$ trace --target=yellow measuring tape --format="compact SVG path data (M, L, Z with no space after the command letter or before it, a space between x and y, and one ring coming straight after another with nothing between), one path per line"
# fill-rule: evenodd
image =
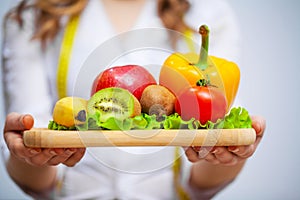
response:
M58 97L61 98L67 96L67 77L71 56L74 40L79 22L80 16L73 16L69 21L65 29L59 56L57 75L57 85ZM176 147L175 150L175 156L174 154L175 159L173 165L173 172L175 189L180 200L188 200L190 199L181 184L181 174L182 162L180 152L180 147ZM193 33L191 30L187 30L184 34L185 36L185 40L188 46L193 53L194 45L192 42L191 37Z
M185 42L187 45L191 53L192 52L196 52L195 46L193 40L192 40L194 32L190 29L186 29L183 33L184 34L184 38Z
M174 183L177 194L180 200L189 200L190 198L182 186L181 181L181 177L182 171L181 173L182 165L182 159L180 153L180 147L175 147L175 159L173 165L173 171ZM193 31L190 29L186 29L183 34L184 34L184 39L191 53L196 51L194 43L192 39L193 35Z
M174 183L175 189L180 200L188 200L190 199L188 195L182 186L181 181L181 177L182 171L181 173L182 166L182 162L180 152L180 147L175 147L175 159L173 165L173 173Z
M57 87L58 95L59 99L64 97L67 96L67 77L71 54L73 46L77 28L79 23L79 15L78 15L71 18L70 19L66 27L64 34L59 57L57 75Z

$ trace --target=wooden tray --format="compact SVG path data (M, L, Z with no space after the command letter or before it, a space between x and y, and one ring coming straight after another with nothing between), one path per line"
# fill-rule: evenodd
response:
M32 129L24 132L23 136L25 145L28 147L55 148L77 148L86 147L131 146L231 146L248 145L253 144L256 138L256 134L254 129L233 129L193 130L186 130L182 129L170 130L159 129L153 130L140 130L120 131L100 130L78 131L58 131L40 128L42 129Z

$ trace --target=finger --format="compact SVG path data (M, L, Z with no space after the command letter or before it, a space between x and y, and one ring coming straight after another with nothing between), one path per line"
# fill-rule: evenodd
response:
M22 119L24 126L25 130L28 130L32 128L34 124L34 120L32 116L28 114L27 114L23 116L23 121Z
M30 149L29 151L31 154L31 156L28 156L26 160L27 161L31 164L34 165L39 165L37 166L45 165L46 163L50 165L56 165L63 162L67 159L67 157L66 155L64 159L59 159L61 155L64 155L64 151L66 151L62 148L47 149L44 149L43 152L40 150L42 149L38 149L34 148L36 149ZM39 153L41 153L41 151L44 155L36 155ZM31 159L30 158L34 156L36 156L35 158ZM46 158L47 157L49 158Z
M216 158L221 164L230 165L235 165L238 161L237 157L235 155L228 151L226 147L216 147L214 151L211 153L214 153Z
M253 116L251 117L252 123L252 127L255 129L257 136L261 136L262 138L265 129L266 127L266 122L264 118L260 116Z
M20 158L31 157L35 155L41 151L41 149L39 148L28 148L24 146L22 135L19 134L14 132L10 132L9 134L5 134L4 137L5 140L8 148L12 154L13 155L16 157Z
M33 117L32 116L27 114L25 115L23 115L16 113L13 112L13 113L8 114L6 118L4 129L4 133L11 131L21 131L29 129L33 127L34 121Z
M200 160L199 156L198 158L198 154L192 147L188 147L185 151L185 153L187 157L190 162L196 162Z
M249 145L247 146L238 146L230 147L226 148L229 149L227 150L238 156L241 158L247 158L251 156L252 156L255 151L255 145Z
M55 151L54 149L43 149L40 153L32 157L27 159L27 161L31 164L35 166L42 166L46 165L49 160L58 155Z
M215 165L220 164L220 162L213 153L209 152L204 159L208 162L209 162Z
M24 145L23 142L22 138L19 138L17 134L14 135L10 134L14 137L8 137L10 138L5 140L7 140L7 146L10 151L10 153L14 156L18 158L23 158L27 157L26 154L28 151Z
M202 146L197 150L199 151L195 150L198 152L198 157L202 159L208 156L210 152L213 148L214 147L210 147Z
M246 146L232 146L228 147L228 150L236 155L241 158L247 158L253 155L258 145L261 140L264 133L266 127L266 123L264 118L260 116L253 116L251 117L252 123L252 127L255 129L256 133L257 136L255 141L254 144Z
M61 149L60 151L56 150L54 150L57 154L57 155L53 157L49 160L47 164L52 165L57 165L66 161L76 150L77 149Z
M80 161L84 155L86 150L85 148L79 148L81 149L76 149L76 152L73 153L72 156L71 156L64 162L62 163L69 167L72 167Z
M37 154L42 150L38 148L36 149L28 148L24 146L22 135L17 132L22 130L29 129L32 127L34 122L32 116L28 115L23 115L16 113L11 113L7 115L7 116L4 129L4 138L6 142L8 148L14 157L23 158L31 157Z
M68 148L64 149L54 149L54 150L57 154L57 156L55 156L48 161L48 164L51 165L55 165L66 162L69 158L73 156L78 150L79 149L73 148Z

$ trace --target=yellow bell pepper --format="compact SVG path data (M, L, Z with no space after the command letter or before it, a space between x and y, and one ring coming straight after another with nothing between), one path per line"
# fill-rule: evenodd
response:
M211 85L218 87L222 91L223 91L227 101L227 110L228 112L235 98L239 86L240 76L240 71L238 66L233 62L228 61L224 59L213 56L208 56L209 30L206 25L202 25L199 29L199 33L201 34L202 38L202 47L200 52L200 56L194 53L188 53L184 54L176 52L169 56L165 61L161 69L159 79L159 84L164 86L171 90L177 96L184 88L188 87L195 86L197 81L204 78L209 79Z

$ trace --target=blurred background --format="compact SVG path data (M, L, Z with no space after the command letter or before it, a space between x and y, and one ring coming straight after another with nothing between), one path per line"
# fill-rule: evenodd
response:
M300 49L300 0L263 0L265 1L253 0L251 1L229 0L238 18L242 33L242 58L240 63L241 75L241 82L238 96L250 113L264 116L267 121L267 127L264 138L254 156L250 159L240 175L234 183L217 195L214 199L273 199L300 199L300 174L298 170L300 163L300 158L296 141L300 141L300 135L297 130L298 117L300 112L300 85L299 81L300 67L300 61L299 57ZM4 164L0 162L0 199L30 199L19 190L9 178L5 171ZM2 133L3 125L5 118L3 113L4 107L2 90L2 86L0 82L0 90L1 94L0 103L0 128ZM0 8L1 19L4 14L16 1L6 0L2 0ZM0 79L2 75L0 70Z

